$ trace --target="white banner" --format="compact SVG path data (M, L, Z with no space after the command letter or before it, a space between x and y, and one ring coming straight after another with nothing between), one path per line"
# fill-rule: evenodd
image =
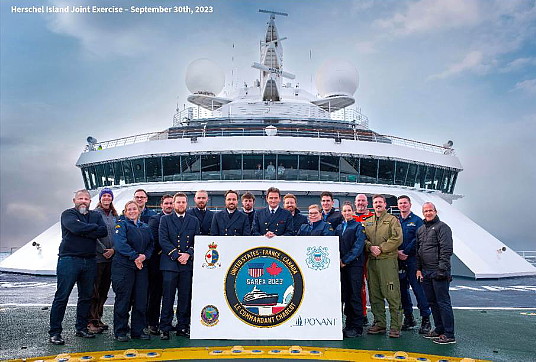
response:
M195 236L195 245L191 332L191 339L249 339L342 340L342 324L338 238L318 236L309 237L287 236L277 236L271 239L261 236L228 237Z

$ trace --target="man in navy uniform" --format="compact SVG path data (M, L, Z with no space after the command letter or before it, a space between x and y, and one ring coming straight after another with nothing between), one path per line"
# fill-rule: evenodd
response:
M267 191L266 196L268 207L256 211L253 224L252 235L263 235L269 238L276 236L287 235L294 235L294 231L292 216L288 210L283 209L279 206L281 199L280 189L271 186Z
M226 209L217 212L214 216L212 222L210 235L215 236L244 236L251 235L251 228L249 224L248 216L237 209L238 201L238 192L229 189L224 196Z
M336 234L330 224L322 220L321 210L320 205L314 204L309 206L308 210L309 212L309 223L303 224L298 232L298 236L332 236Z
M156 215L156 212L151 209L147 208L146 205L148 201L148 196L147 192L143 189L137 189L134 194L134 200L140 209L141 211L140 216L140 220L145 223L148 224L149 220L152 216Z
M421 326L419 330L419 334L426 334L431 330L430 319L431 312L423 289L421 284L417 279L416 274L417 270L416 251L416 234L419 227L423 225L422 219L411 211L411 201L409 196L402 195L397 198L397 205L400 211L398 218L402 227L403 237L403 242L398 248L399 276L402 306L404 314L404 321L402 326L402 330L408 330L416 326L416 322L413 316L413 306L409 289L410 285L416 298L421 318Z
M162 295L162 273L160 269L160 261L162 250L159 243L159 228L161 217L172 213L174 209L173 204L173 196L169 194L164 194L161 199L161 212L150 218L148 224L152 232L154 240L154 249L151 257L148 261L148 289L147 318L148 330L150 334L159 335L159 324Z
M241 196L242 204L242 211L248 216L248 220L250 224L250 231L251 231L253 224L255 212L256 212L254 208L255 202L255 197L252 193L248 192L246 192Z
M340 212L335 210L333 206L334 204L333 194L329 191L325 191L320 194L321 199L322 211L322 220L331 224L331 228L332 227L334 231L338 225L343 222L343 218Z
M194 198L195 206L187 211L188 214L194 216L199 220L201 233L199 235L210 235L210 230L214 213L213 211L207 209L207 205L209 197L207 191L203 190L198 190L195 194Z
M173 199L174 211L169 215L165 215L161 217L159 229L159 241L162 251L160 265L163 277L163 291L162 308L160 321L161 339L167 340L170 338L169 333L172 329L173 311L175 296L178 290L176 335L189 336L193 268L194 236L200 234L200 225L197 218L186 213L187 207L187 195L179 192L175 194Z
M108 230L99 212L88 210L91 202L90 193L86 190L78 190L73 199L74 207L64 211L61 216L62 240L59 247L59 256L57 266L57 288L50 312L49 342L56 345L60 345L65 343L61 335L62 329L62 323L70 294L76 282L78 291L77 313L75 327L77 336L88 338L96 337L87 331L90 306L97 269L96 258L97 239L107 236Z
M302 224L306 224L308 221L306 216L301 213L297 206L297 199L295 195L289 193L284 196L284 208L290 212L293 218L294 234L297 235L299 231Z

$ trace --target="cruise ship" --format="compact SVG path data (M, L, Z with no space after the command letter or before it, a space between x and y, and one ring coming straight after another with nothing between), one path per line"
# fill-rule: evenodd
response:
M276 21L288 14L261 10L268 18L265 34L260 41L260 57L251 66L259 71L259 78L246 81L229 96L221 96L225 83L224 73L214 61L206 59L193 60L187 68L186 85L191 93L187 98L191 106L176 110L171 127L163 131L104 141L90 137L76 164L80 169L85 187L94 194L92 204L97 205L99 189L111 186L115 195L114 204L119 208L131 199L136 188L144 188L150 197L148 206L158 208L160 195L182 191L192 196L199 189L208 190L210 197L209 207L215 209L224 207L223 194L228 189L251 192L257 196L256 208L264 206L265 190L272 186L278 187L283 194L292 193L298 197L299 207L305 210L310 203L318 203L321 191L333 191L336 207L346 201L353 201L357 193L386 195L391 212L396 212L396 197L403 194L411 197L414 210L419 214L423 203L429 201L436 205L440 218L452 227L454 242L453 270L455 275L478 279L536 275L536 268L523 258L455 208L451 203L462 196L454 193L458 175L463 169L450 141L437 145L376 133L369 126L369 120L356 105L354 95L358 87L358 72L353 64L341 61L326 62L316 74L316 92L312 93L299 86L295 75L283 69L283 47L286 37L279 37ZM58 222L0 263L0 271L54 276L61 233Z

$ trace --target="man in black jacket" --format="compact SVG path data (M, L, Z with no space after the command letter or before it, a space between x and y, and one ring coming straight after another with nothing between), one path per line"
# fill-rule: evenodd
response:
M203 190L198 190L195 194L194 198L195 206L187 211L188 214L193 216L197 218L200 224L200 235L210 235L210 230L214 213L213 211L207 209L207 206L209 197L207 191Z
M62 323L70 294L76 282L78 290L77 315L75 327L77 337L92 338L96 336L88 332L87 328L89 312L97 268L96 261L96 253L97 239L107 236L108 230L99 212L89 210L91 199L88 190L78 190L73 199L74 207L64 211L61 216L62 240L59 247L59 255L57 267L57 288L50 312L50 319L49 342L53 344L60 345L65 343L61 335L62 329Z
M435 329L426 334L425 338L431 339L437 344L449 344L456 343L454 332L454 317L449 292L449 286L451 279L451 257L453 253L453 246L452 233L450 227L438 218L435 204L426 201L423 205L424 224L417 230L417 279L421 281L434 319Z

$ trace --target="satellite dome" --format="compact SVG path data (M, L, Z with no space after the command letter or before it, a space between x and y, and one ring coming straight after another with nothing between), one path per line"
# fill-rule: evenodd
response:
M223 70L214 62L205 58L201 58L191 62L187 67L185 81L187 87L192 94L200 94L217 95L222 91L225 81L225 76Z
M316 87L321 97L340 96L353 96L357 89L359 84L359 75L355 66L348 61L340 60L328 60L321 66L317 72L316 79Z

